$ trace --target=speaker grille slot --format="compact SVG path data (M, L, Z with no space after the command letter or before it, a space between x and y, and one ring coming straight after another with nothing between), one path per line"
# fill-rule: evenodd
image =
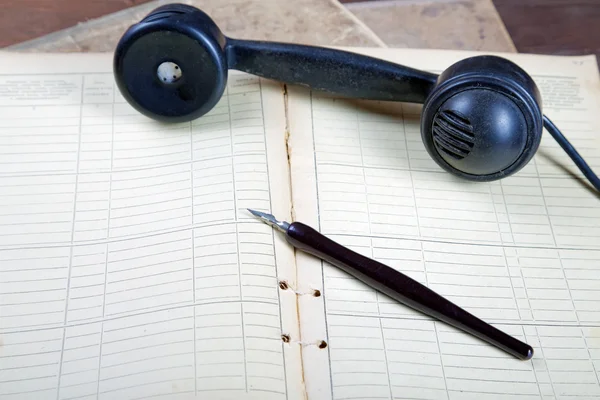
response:
M457 159L462 159L468 155L473 147L474 143L474 137L473 128L468 119L454 111L450 110L444 110L437 113L434 119L433 126L433 139L437 148L450 156Z

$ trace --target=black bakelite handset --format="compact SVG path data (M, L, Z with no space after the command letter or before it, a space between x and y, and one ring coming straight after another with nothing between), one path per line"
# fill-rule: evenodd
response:
M302 85L344 97L423 104L421 119L421 136L429 155L446 171L472 181L492 181L514 174L529 162L538 149L544 126L599 192L600 181L570 143L542 112L541 95L533 79L515 63L501 57L484 55L467 58L455 63L438 75L367 56L341 50L311 46L261 41L247 41L225 37L209 15L194 7L181 4L172 4L157 8L142 20L128 29L118 44L114 58L114 71L118 87L127 101L140 112L156 120L179 122L196 119L210 111L223 95L227 82L228 68L291 84Z

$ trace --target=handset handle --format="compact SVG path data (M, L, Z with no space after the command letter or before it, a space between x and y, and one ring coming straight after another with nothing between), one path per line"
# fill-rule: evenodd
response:
M416 103L423 103L436 83L437 75L368 56L341 50L304 45L261 41L249 41L233 39L227 39L226 51L229 68L238 70L266 78L293 84L307 86L313 89L331 93L339 96L374 100Z

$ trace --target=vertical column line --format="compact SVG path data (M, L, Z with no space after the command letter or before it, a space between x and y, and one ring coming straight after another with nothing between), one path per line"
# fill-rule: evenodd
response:
M533 359L532 359L528 361L531 363L532 369L538 390L541 399L543 399L543 396L541 392L541 389L535 368ZM522 324L521 327L523 334L523 339L526 343L527 341L527 335L525 331L525 328ZM540 342L540 346L541 348L541 344Z
M598 376L598 372L595 366L594 361L594 360L591 355L586 337L584 331L582 327L580 327L581 334L585 344L590 363L595 374L597 382L600 384L600 377Z
M381 318L378 318L381 333L382 337L383 349L384 353L384 357L386 368L386 372L388 380L388 384L390 395L390 399L394 399L391 382L391 379L387 354L387 348L385 342L385 335L383 330Z
M79 176L79 167L81 143L82 119L83 109L84 87L84 80L85 76L82 73L81 78L80 107L79 124L77 150L77 156L75 176L75 183L73 201L72 223L71 232L69 263L65 301L65 306L63 326L63 336L62 341L58 375L57 392L56 398L59 399L60 393L60 388L65 341L66 339L66 326L68 318L68 310L70 290L70 285L72 268L75 226L76 214L77 196Z
M310 108L312 139L313 160L315 169L315 180L316 198L317 216L318 230L321 231L321 222L319 189L318 174L318 164L315 135L314 112L313 90L309 90ZM325 268L324 261L320 260L321 272L321 281L325 330L326 337L328 342L330 341L327 310L327 296L325 293L326 289L325 284ZM331 397L334 398L334 392L331 364L331 346L327 346L327 350L329 371L329 383L331 391Z
M191 198L191 239L192 261L192 285L193 295L192 299L194 304L192 308L193 312L193 347L194 369L194 392L197 396L197 362L196 323L196 289L195 266L195 243L194 220L194 177L193 172L194 174L193 137L192 121L189 122L190 142L190 176Z
M369 239L369 243L370 257L373 259L374 255L372 233L371 220L369 200L368 191L366 180L366 175L362 141L362 137L359 118L358 112L355 108L356 125L359 141L359 148L361 160L361 167L363 179L363 190L364 192L367 211L367 216ZM375 290L375 296L376 300L377 312L378 317L381 315L379 299L379 294L377 290Z
M489 195L490 193L492 204L500 238L500 242L502 246L504 260L508 278L512 290L514 302L515 302L515 307L518 313L519 321L521 321L521 316L518 302L513 284L509 266L506 258L506 254L504 248L504 240L502 236L502 229L501 229L495 202L494 198L494 194L492 189L492 185L488 183ZM512 230L509 223L509 229L511 229L511 238L512 236ZM503 199L504 202L504 196Z
M544 353L539 333L538 328L535 324L533 327L535 329L535 333L538 340L539 345L540 343L539 350L540 352L542 357L541 358L544 362L545 371L546 371L548 378L549 379L552 391L552 395L556 398L556 390L554 386L554 383L552 379ZM536 378L537 380L537 376L536 374Z
M262 83L262 79L258 77L261 105L261 112L263 124L263 135L265 155L265 162L267 174L267 183L269 190L268 192L269 196L269 212L273 212L273 207L271 191L271 183L268 158L268 148L265 122L266 120L264 112L265 112L263 97ZM286 362L284 342L281 340L282 361L284 372L286 399L288 399L289 395ZM271 228L270 232L272 240L274 262L275 264L275 277L278 283L279 279L279 272L277 266L277 255L275 243L275 232ZM281 304L281 294L276 285L277 298L278 304L280 329L283 334L283 322ZM290 185L291 183L291 175L290 177ZM297 275L297 270L294 271Z
M108 272L109 250L110 227L111 213L112 185L114 154L114 142L115 124L114 119L115 111L116 85L113 81L113 96L111 120L111 137L110 160L109 180L108 201L107 228L107 241L105 251L105 264L104 279L102 316L100 338L97 387L97 398L99 395L100 376L102 361L102 354L103 340L104 324L106 300L107 278Z
M448 398L448 388L445 375L445 372L443 360L439 338L436 321L433 321L434 328L434 332L436 337L436 341L440 358L440 362L442 370L442 375L444 382L446 398Z
M522 321L519 304L514 287L510 271L510 267L507 259L506 258L506 252L504 248L504 240L502 236L498 214L495 203L493 198L494 194L491 185L489 185L490 191L492 198L492 202L500 235L501 243L503 247L503 254L506 267L513 294L518 315L520 321ZM514 244L514 236L512 230L512 226L510 222L509 212L506 206L506 200L504 194L502 183L500 180L497 185L499 185L503 203L506 214L507 222L509 229L512 241ZM525 287L525 283L522 279L523 286ZM530 305L530 312L533 314ZM517 251L515 247L515 253ZM520 264L519 266L519 272L520 270ZM529 299L527 299L529 304ZM518 255L517 258L518 261Z
M234 137L232 124L231 95L228 87L227 89L227 100L229 120L231 158L231 162L233 186L234 206L234 220L236 240L236 246L238 270L238 278L240 302L241 322L242 338L244 357L244 367L245 389L248 393L247 359L246 350L246 342L244 322L243 297L242 282L241 278L242 274L241 267L241 257L239 245L238 216L238 210L236 188L235 166L234 145Z
M413 177L412 174L407 136L405 123L405 119L403 103L400 104L401 110L401 114L403 130L404 137L405 141L408 170L411 182L411 186L415 211L417 222L417 230L418 238L422 239L421 233L419 216ZM425 284L429 287L427 270L425 257L424 252L423 243L419 239L419 244L421 251L421 256L422 258L425 277Z

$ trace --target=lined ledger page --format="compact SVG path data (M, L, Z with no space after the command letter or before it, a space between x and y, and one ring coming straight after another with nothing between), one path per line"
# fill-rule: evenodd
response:
M31 398L81 399L104 398L225 398L288 399L303 398L299 346L282 342L282 331L297 337L298 327L295 296L279 291L278 279L295 280L294 254L271 228L251 217L246 207L272 212L286 218L290 208L288 173L284 139L285 113L281 88L258 78L231 72L225 95L209 114L191 123L160 124L131 109L115 87L111 67L112 55L20 55L0 53L0 341L0 397L4 399Z
M329 345L325 351L308 346L302 351L308 398L357 399L595 399L600 398L600 199L546 131L536 157L515 176L489 183L471 183L452 176L433 163L422 144L419 127L420 105L345 100L289 86L291 176L295 219L311 225L338 242L397 269L429 287L479 317L531 345L536 353L531 361L520 361L443 323L437 322L383 296L341 271L302 253L297 253L298 279L302 287L322 290L322 297L302 296L299 301L303 341L326 339ZM600 85L594 57L561 58L507 55L533 74L543 94L544 110L595 170L600 172ZM367 49L363 52L436 73L470 54L462 52Z

